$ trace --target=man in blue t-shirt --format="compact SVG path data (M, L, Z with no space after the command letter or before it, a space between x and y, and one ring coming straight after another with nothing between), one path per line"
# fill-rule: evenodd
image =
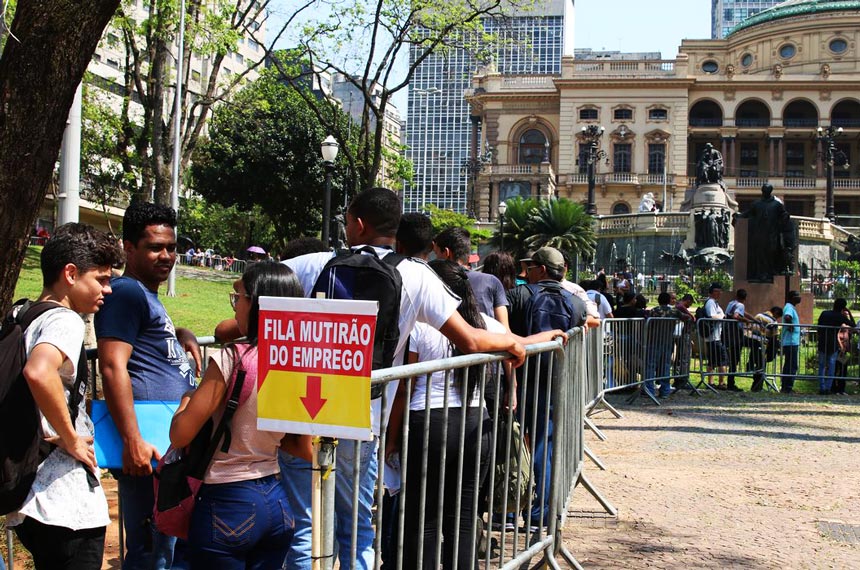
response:
M783 358L783 365L780 392L787 394L792 394L795 377L798 370L799 362L798 357L801 333L798 314L795 307L801 303L801 297L799 291L791 290L786 297L786 303L783 309L783 327L781 333L781 339Z
M127 259L124 276L112 279L113 294L106 299L95 320L100 371L103 377L105 399L123 442L123 473L117 473L126 541L125 570L179 568L182 562L172 563L176 539L158 533L151 524L153 505L152 461L160 458L158 450L141 436L134 408L134 401L149 400L178 401L185 392L194 388L200 368L200 350L194 335L186 329L176 329L158 297L158 287L166 280L176 260L176 214L171 208L148 203L135 203L127 209L123 219L123 245ZM192 354L195 363L188 362L186 351Z
M467 269L467 277L472 288L479 311L494 318L508 327L508 302L504 287L499 279L493 275L470 270L468 260L471 249L471 239L470 232L462 228L451 227L442 231L433 239L433 248L436 258L452 260Z

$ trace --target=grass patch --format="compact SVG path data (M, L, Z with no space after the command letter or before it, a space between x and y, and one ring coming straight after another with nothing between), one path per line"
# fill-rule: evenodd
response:
M159 296L176 327L188 328L199 336L211 336L218 322L233 316L233 312L229 305L228 294L232 289L232 281L238 276L208 269L188 269L180 266L177 278L177 296L172 298L166 296L166 283L159 290ZM25 297L34 299L42 292L42 282L39 259L42 246L30 246L27 250L23 266L16 285L15 300Z

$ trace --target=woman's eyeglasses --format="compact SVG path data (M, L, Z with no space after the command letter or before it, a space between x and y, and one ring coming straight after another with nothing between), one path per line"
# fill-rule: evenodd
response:
M246 294L242 294L235 292L229 292L230 305L235 311L239 298L242 297L250 298L250 296Z

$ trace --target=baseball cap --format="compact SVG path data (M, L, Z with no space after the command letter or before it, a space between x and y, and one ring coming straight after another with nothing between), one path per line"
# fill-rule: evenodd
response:
M529 257L525 258L519 261L524 261L531 262L538 265L542 265L559 271L563 270L565 265L565 261L563 256L559 250L546 246L538 249Z

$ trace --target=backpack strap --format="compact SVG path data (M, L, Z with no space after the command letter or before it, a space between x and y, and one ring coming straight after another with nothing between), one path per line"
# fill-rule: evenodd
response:
M76 432L76 423L81 403L85 397L89 378L86 350L82 344L76 367L76 379L71 389L67 404L72 427ZM62 306L50 301L40 301L34 302L25 299L14 303L20 307L14 317L24 331L38 318L49 311L55 309L63 308ZM82 463L90 489L99 487L99 481L87 466ZM40 447L40 458L43 462L57 446L44 442Z
M220 442L220 450L224 453L228 453L232 440L231 423L234 415L239 406L247 400L253 387L250 383L246 386L246 370L244 358L253 348L249 346L241 355L234 344L233 349L235 353L237 369L232 376L231 382L227 385L228 398L225 403L225 409L221 419L213 434L213 437L207 450L205 459L207 466L211 461Z

